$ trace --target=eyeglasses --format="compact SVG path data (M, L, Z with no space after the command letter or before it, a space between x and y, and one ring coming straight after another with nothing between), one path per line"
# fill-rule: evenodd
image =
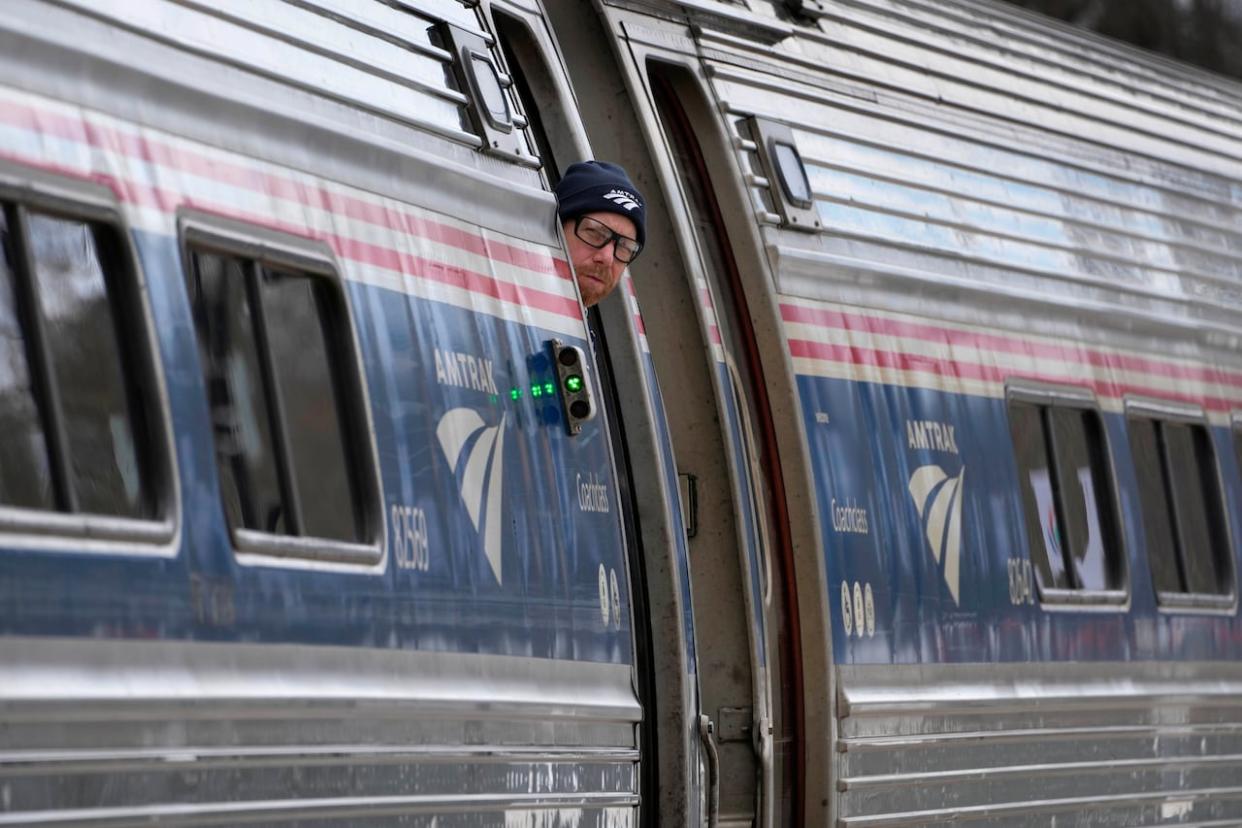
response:
M597 249L602 249L615 240L613 252L615 259L626 264L633 262L642 250L642 245L636 240L618 233L603 223L588 216L580 216L575 220L574 231L576 237L591 247Z

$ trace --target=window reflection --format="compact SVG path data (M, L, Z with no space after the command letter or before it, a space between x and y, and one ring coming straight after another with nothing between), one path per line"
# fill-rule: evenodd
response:
M1105 436L1098 412L1048 397L1046 401L1012 400L1009 406L1009 422L1017 463L1029 551L1040 585L1044 588L1104 591L1122 589L1124 574L1119 526L1113 501L1113 486Z
M1228 595L1234 591L1231 558L1225 521L1223 497L1216 471L1215 456L1209 431L1201 423L1169 420L1137 415L1130 418L1128 425L1142 507L1148 560L1157 592L1197 595Z
M1065 589L1072 586L1065 568L1060 527L1057 518L1052 479L1044 439L1040 409L1033 405L1015 403L1010 406L1010 427L1016 455L1029 549L1041 587Z
M195 255L191 291L210 406L223 504L229 525L269 532L287 533L277 475L269 413L263 389L260 362L246 286L246 274L242 260L202 253Z
M109 299L102 258L93 227L86 222L30 213L29 224L31 251L52 370L56 378L69 454L73 488L82 512L140 517L143 513L142 485L124 378L118 328Z
M220 253L194 251L190 288L204 374L211 406L217 464L224 509L230 526L271 534L313 537L350 542L368 541L359 481L356 442L348 428L349 382L341 361L349 346L344 337L346 318L334 285L324 276L268 267L252 259Z
M347 454L338 405L342 395L330 368L334 362L328 351L329 333L325 324L327 297L317 290L313 280L292 274L268 272L263 280L264 304L268 311L273 362L285 409L290 451L303 511L306 535L353 539L358 532L347 470Z
M20 323L14 258L16 240L12 235L6 213L0 209L0 434L0 503L27 508L52 509L54 505L48 450L28 362L27 342Z

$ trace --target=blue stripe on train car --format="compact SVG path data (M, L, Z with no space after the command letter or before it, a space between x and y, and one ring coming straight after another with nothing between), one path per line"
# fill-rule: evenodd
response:
M177 247L172 237L136 233L168 384L183 504L181 547L173 559L93 553L6 551L6 577L0 580L0 634L20 634L327 644L514 655L615 663L631 663L631 620L624 554L607 444L600 419L590 423L579 437L567 437L555 398L542 393L553 378L546 344L553 333L368 285L347 282L371 402L387 527L387 567L355 570L282 560L271 565L239 563L229 541L218 488L208 412ZM500 545L488 556L485 514L471 515L462 488L464 469L476 449L487 452L480 512L493 496L500 497ZM415 534L426 539L427 549L394 554L394 509L403 520L416 513ZM455 411L467 430L456 458L449 458L436 430ZM567 342L586 349L586 340Z
M1102 415L1114 456L1129 577L1130 604L1122 607L1040 607L1038 597L1010 593L1011 562L1029 560L1005 400L803 375L797 380L814 469L833 622L835 662L886 664L1222 659L1242 657L1242 620L1235 614L1170 614L1157 609L1147 562L1134 471L1126 447L1125 418L1119 414ZM930 543L911 484L914 474L931 466L931 476L960 480L960 526L946 528L940 550ZM1232 468L1228 429L1213 429L1223 469Z

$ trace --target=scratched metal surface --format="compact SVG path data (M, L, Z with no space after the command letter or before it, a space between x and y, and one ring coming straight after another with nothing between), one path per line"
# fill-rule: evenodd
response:
M1172 824L1228 825L1242 820L1242 705L1239 701L1241 672L1235 662L1148 663L1144 664L1010 665L1002 672L989 667L842 667L841 687L837 825L844 826L934 825L943 823L1006 826L1057 824L1112 826Z

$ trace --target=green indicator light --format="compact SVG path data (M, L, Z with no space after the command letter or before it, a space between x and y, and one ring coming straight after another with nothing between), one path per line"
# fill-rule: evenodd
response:
M543 390L541 386L537 384L531 387L531 396L535 398L541 397Z
M515 401L521 398L524 391L520 388L515 387L510 390L510 395L511 399Z
M554 383L550 382L546 382L543 387L544 394L551 397L555 392L555 388Z
M583 381L581 376L575 375L571 375L565 379L565 389L571 393L579 393L583 388Z

